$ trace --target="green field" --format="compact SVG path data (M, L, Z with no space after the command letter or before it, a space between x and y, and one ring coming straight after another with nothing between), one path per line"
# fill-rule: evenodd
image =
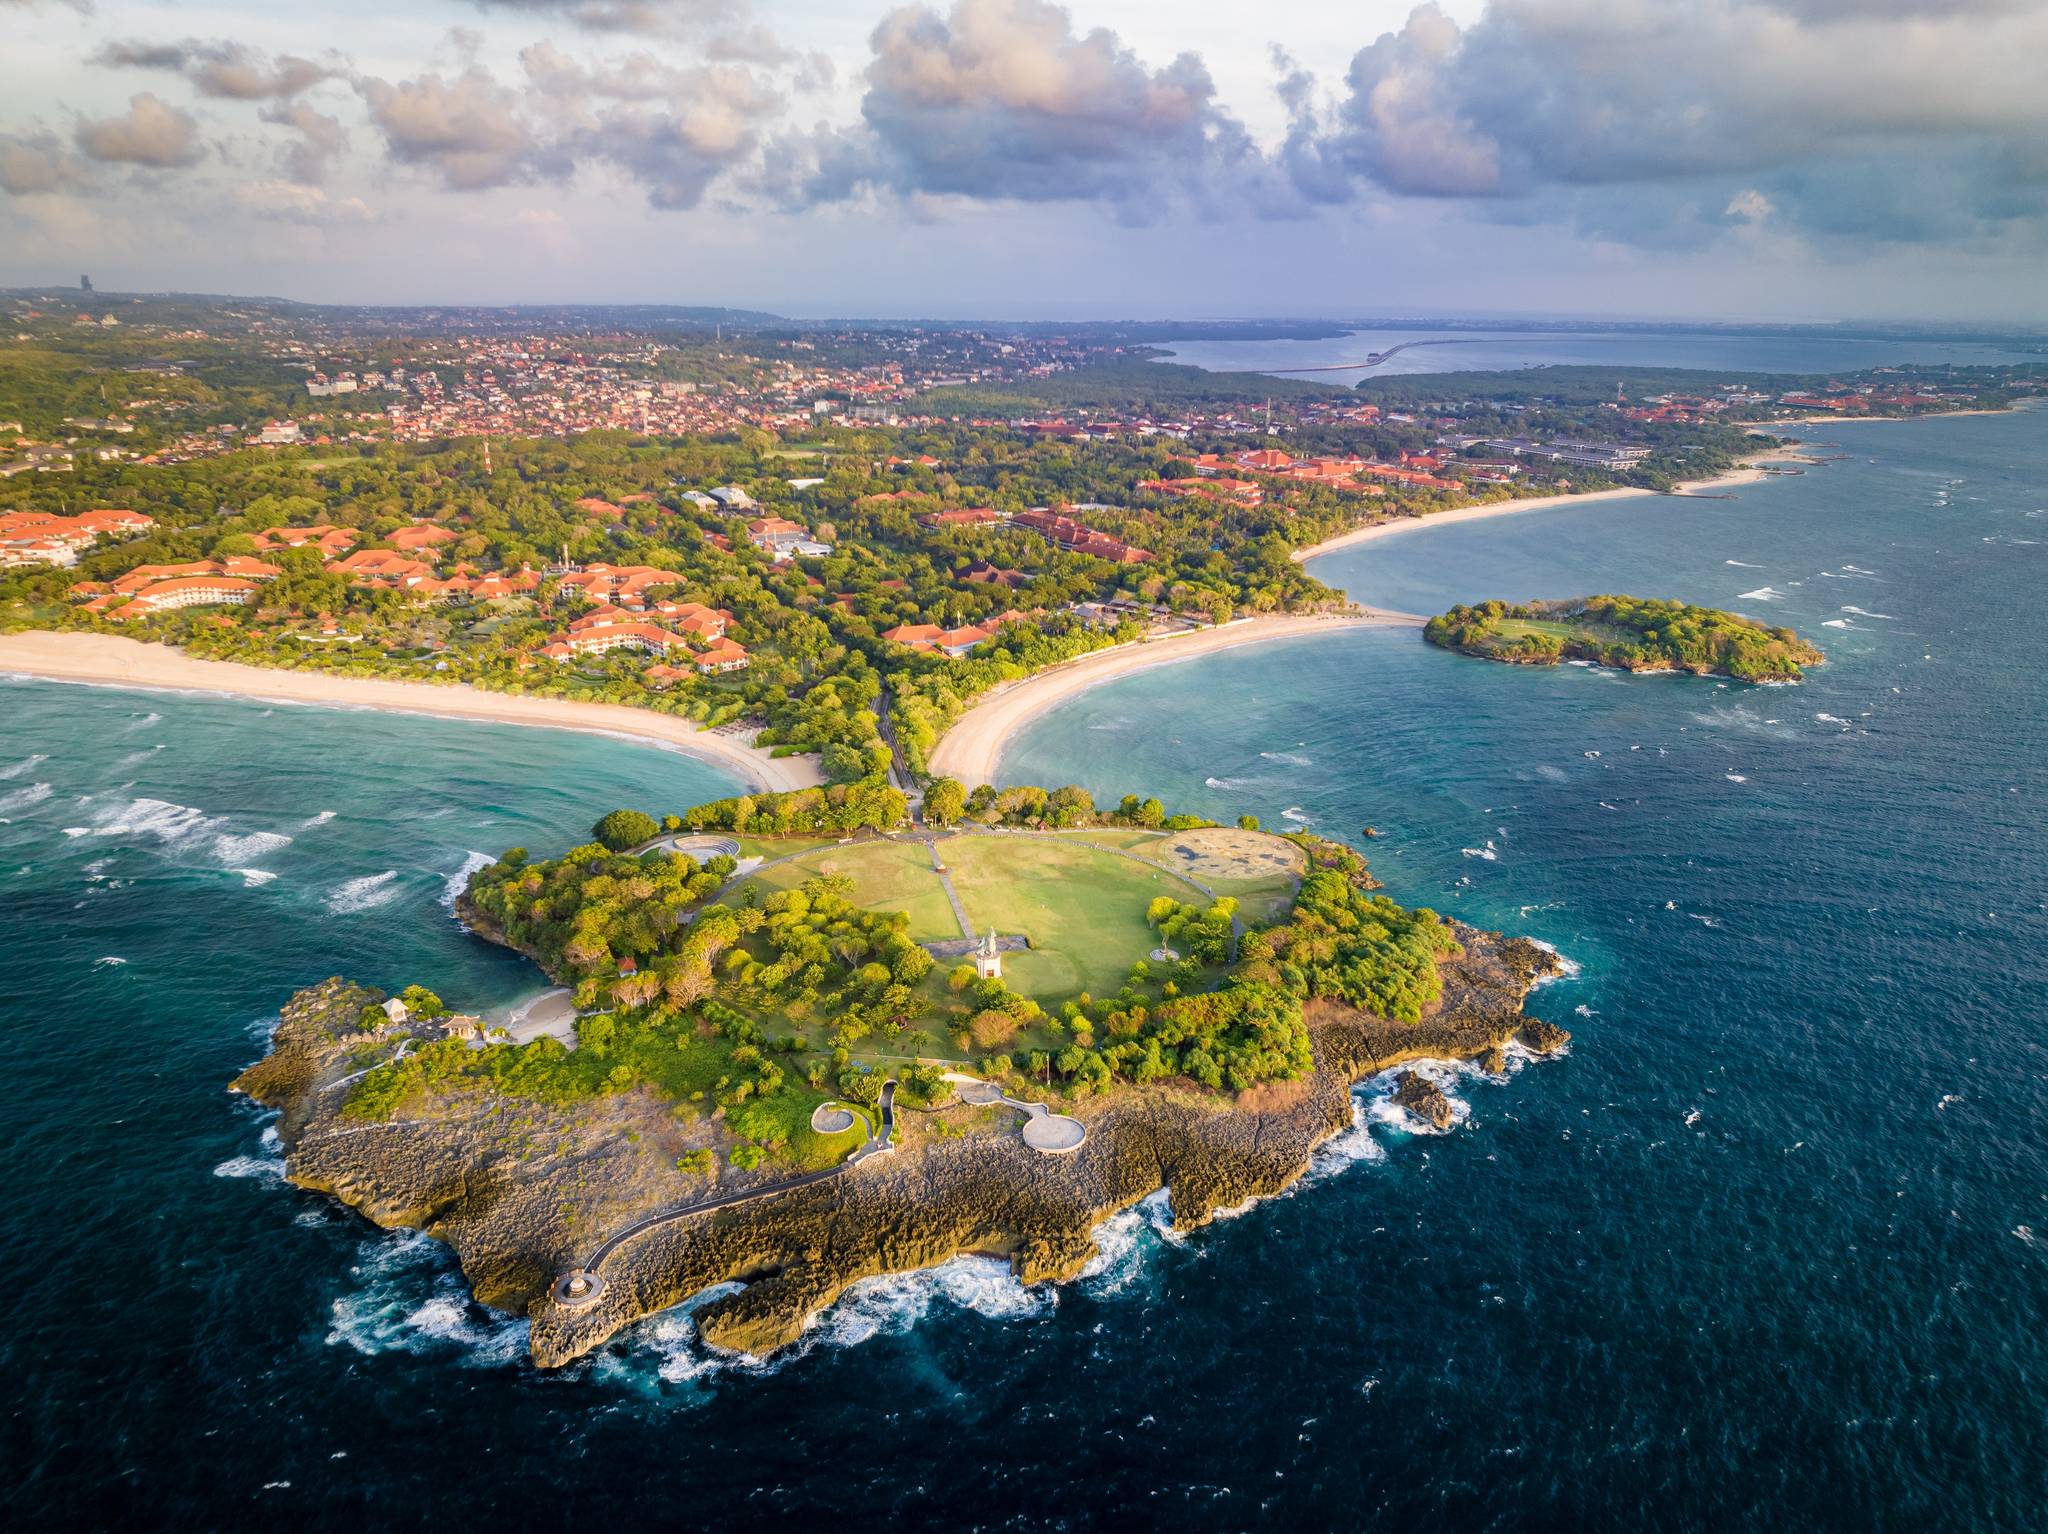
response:
M1185 881L1131 859L1064 839L1003 836L962 836L940 844L956 888L976 930L1024 934L1032 940L1032 951L1005 955L1004 976L1013 988L1046 1004L1061 1001L1085 991L1098 996L1114 993L1135 962L1150 952L1159 940L1144 918L1149 901L1164 893L1181 902L1207 904L1199 891Z
M854 881L850 899L871 910L908 912L910 919L909 935L918 942L959 938L960 928L923 844L875 840L844 845L834 842L753 875L739 889L756 888L763 894L796 887L817 874L845 874Z
M1027 936L1033 946L1004 956L1004 978L1014 989L1052 1007L1081 994L1111 995L1159 940L1145 918L1149 903L1162 893L1186 904L1207 905L1203 888L1239 899L1246 919L1263 922L1282 912L1291 900L1304 859L1293 845L1271 835L1219 828L1176 835L1120 829L1056 835L963 834L941 837L936 848L975 931ZM852 900L872 910L907 912L910 937L923 943L960 937L959 925L923 842L882 840L812 844L793 839L759 844L758 852L789 858L744 880L735 898L790 889L819 874L842 874L853 880ZM943 963L926 984L936 1007L944 1002Z

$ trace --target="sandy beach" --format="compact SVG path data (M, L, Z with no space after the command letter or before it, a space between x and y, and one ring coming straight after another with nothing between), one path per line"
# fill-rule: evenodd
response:
M997 689L971 706L941 740L927 764L933 775L951 777L969 786L992 781L1003 747L1020 729L1062 702L1102 682L1156 666L1243 644L1325 631L1342 626L1420 626L1423 616L1366 608L1351 616L1277 616L1242 620L1222 627L1100 651ZM1608 491L1528 497L1373 524L1293 552L1295 562L1407 531L1597 501L1656 496L1658 492L1633 487ZM1710 479L1680 483L1672 493L1677 496L1708 494L1771 477L1761 464L1796 457L1792 450L1768 449L1745 457L1742 466Z
M1422 527L1437 527L1563 506L1660 495L1657 491L1625 487L1581 494L1568 493L1521 498L1454 509L1423 516L1398 518L1361 527L1323 542L1294 551L1292 557L1297 564L1328 553ZM1716 494L1726 489L1771 478L1763 463L1775 461L1796 461L1796 449L1771 449L1746 456L1742 466L1712 478L1679 483L1670 494L1675 497Z
M992 780L1003 747L1017 731L1062 702L1108 680L1241 645L1359 627L1417 627L1424 620L1419 616L1366 608L1352 615L1280 615L1244 619L1225 625L1115 647L1083 656L995 689L971 706L942 738L926 766L934 776L951 777L971 787Z
M490 692L466 686L294 671L194 658L176 649L120 637L82 633L25 632L0 636L0 670L50 680L137 688L201 691L290 703L385 710L452 718L567 729L645 739L702 759L730 771L753 789L786 790L822 783L815 756L778 758L739 739L707 732L688 719L624 706Z

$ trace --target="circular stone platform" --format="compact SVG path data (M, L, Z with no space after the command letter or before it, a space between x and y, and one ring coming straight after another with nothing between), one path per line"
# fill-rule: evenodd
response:
M1039 1152L1049 1154L1063 1154L1078 1150L1086 1139L1086 1128L1080 1121L1068 1116L1044 1112L1031 1116L1023 1127L1022 1138L1026 1145Z
M605 1291L605 1282L598 1274L581 1269L576 1269L562 1275L551 1288L551 1297L555 1304L570 1309L583 1309L595 1303Z
M815 1109L810 1122L813 1132L825 1135L841 1133L854 1127L856 1122L855 1115L848 1109L827 1103Z

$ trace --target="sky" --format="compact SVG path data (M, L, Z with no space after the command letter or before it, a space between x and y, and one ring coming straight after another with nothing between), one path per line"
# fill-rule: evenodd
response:
M2048 0L1276 0L1234 7L1178 0L351 0L0 0L0 285L70 284L88 272L101 290L228 292L359 303L659 302L761 308L799 317L1053 318L1468 315L2048 322Z

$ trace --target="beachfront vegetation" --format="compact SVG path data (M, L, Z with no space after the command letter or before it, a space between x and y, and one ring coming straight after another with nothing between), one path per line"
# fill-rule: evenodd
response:
M1554 664L1568 658L1637 671L1683 670L1700 675L1723 675L1753 682L1798 680L1805 666L1822 663L1824 655L1788 627L1770 627L1734 613L1671 601L1603 595L1571 600L1510 605L1499 601L1456 607L1430 621L1424 632L1431 643L1488 659L1525 664Z
M592 831L593 838L612 852L621 852L652 840L659 834L660 827L651 816L637 810L619 809L608 813L597 822Z

